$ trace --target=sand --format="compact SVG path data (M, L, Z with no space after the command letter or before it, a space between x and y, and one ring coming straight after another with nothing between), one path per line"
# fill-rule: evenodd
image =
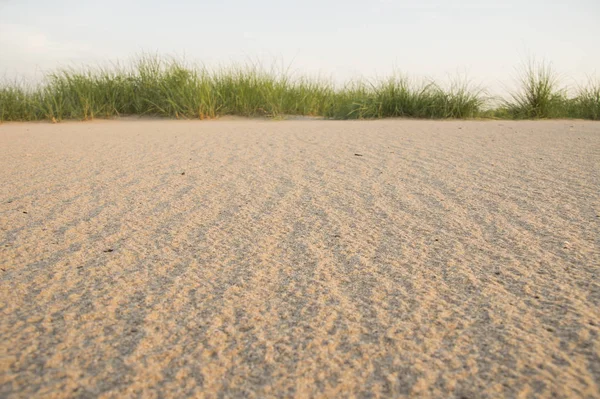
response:
M219 397L437 397L441 398L532 397L600 397L600 123L577 121L247 121L193 121L140 120L61 123L21 123L0 125L0 397Z

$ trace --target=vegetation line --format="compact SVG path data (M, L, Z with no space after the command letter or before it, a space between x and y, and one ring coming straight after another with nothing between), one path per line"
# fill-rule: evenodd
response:
M427 118L469 118L486 117L510 119L551 118L578 118L600 120L600 82L592 82L578 90L575 96L568 96L552 69L546 64L529 63L523 68L518 89L496 107L491 110L483 91L472 87L466 82L456 81L446 88L434 82L417 84L404 77L396 76L375 82L354 81L338 89L330 82L276 73L255 66L235 67L212 72L204 68L186 66L175 60L166 60L156 57L142 57L129 68L73 70L61 70L48 74L40 85L30 87L17 83L0 83L0 121L19 121L109 118L122 115L151 115L179 118L213 118L224 115L281 117L285 115L319 116L334 119L363 119L393 117Z

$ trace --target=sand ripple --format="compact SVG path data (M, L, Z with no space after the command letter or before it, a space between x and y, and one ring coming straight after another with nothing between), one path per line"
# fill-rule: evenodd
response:
M522 122L408 121L386 120L363 122L313 121L220 121L214 122L136 121L48 124L7 124L0 126L0 397L377 397L406 396L479 398L492 397L600 397L600 123L574 121Z

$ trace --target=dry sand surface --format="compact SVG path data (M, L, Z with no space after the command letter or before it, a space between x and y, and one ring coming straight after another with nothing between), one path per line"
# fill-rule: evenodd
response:
M1 264L0 397L331 397L600 397L600 123L576 121L281 121L139 121L10 124L0 125L0 253Z

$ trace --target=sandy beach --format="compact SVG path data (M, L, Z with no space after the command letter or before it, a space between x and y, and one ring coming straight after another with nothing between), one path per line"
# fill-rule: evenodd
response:
M120 120L59 123L10 123L0 125L0 394L4 398L173 397L240 398L297 397L580 398L600 397L600 123L579 121L288 121L228 120L206 121Z

